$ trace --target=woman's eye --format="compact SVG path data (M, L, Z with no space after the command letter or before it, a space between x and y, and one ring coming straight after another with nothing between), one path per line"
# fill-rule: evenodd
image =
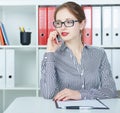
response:
M56 22L57 25L60 25L62 23L60 22Z
M68 24L73 22L71 21L73 20L71 20L67 21Z

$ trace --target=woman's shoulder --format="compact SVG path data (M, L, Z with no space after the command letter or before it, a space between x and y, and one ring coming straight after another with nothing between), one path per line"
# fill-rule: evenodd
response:
M85 45L85 48L90 52L99 53L104 54L105 52L104 48L96 46L90 45Z

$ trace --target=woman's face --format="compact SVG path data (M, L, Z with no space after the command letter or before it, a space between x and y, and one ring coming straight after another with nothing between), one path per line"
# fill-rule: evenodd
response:
M63 26L55 29L57 30L57 31L63 40L66 41L75 39L80 38L80 36L81 24L78 22L74 22L74 25L70 27L68 27L64 25L65 23L61 25ZM59 10L56 15L56 20L58 23L61 22L59 23L67 21L66 22L66 25L69 25L69 21L71 25L72 23L70 22L75 21L77 21L77 18L72 14L71 14L67 8L62 8L64 9Z

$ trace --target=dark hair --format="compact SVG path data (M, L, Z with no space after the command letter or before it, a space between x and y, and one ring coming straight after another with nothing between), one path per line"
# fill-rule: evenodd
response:
M70 12L71 13L77 18L80 23L84 20L85 20L85 14L81 6L78 4L74 2L67 2L57 7L55 12L54 15L54 20L56 20L56 15L58 11L64 8L67 8Z

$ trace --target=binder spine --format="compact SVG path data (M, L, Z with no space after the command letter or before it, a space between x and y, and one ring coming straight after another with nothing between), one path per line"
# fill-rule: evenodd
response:
M82 39L83 43L88 45L92 45L92 6L83 6L83 9L85 13L86 19L86 25L84 30L83 31L83 35Z
M0 89L4 89L5 87L5 50L1 49L0 50Z
M38 10L38 45L46 45L47 43L48 33L47 35L48 30L47 32L48 23L47 25L48 19L47 15L48 17L48 11L47 6L45 7L46 6L42 7L39 7Z
M101 46L102 42L101 33L102 29L101 28L101 18L102 20L101 15L101 7L99 6L95 6L97 7L92 7L92 45L97 46Z
M7 49L6 52L6 88L13 88L15 85L15 73L14 71L15 69L14 70L15 66L14 58L15 60L14 55L15 54L13 49Z
M111 6L103 6L102 9L102 45L104 46L108 46L112 45L112 38L111 35L112 37L111 23L112 22L111 19L112 18L111 15Z
M48 38L50 33L50 32L54 30L55 29L53 25L54 18L54 14L56 7L54 6L49 6L48 9Z
M112 44L118 46L120 45L120 15L119 10L120 12L120 6L112 6Z

